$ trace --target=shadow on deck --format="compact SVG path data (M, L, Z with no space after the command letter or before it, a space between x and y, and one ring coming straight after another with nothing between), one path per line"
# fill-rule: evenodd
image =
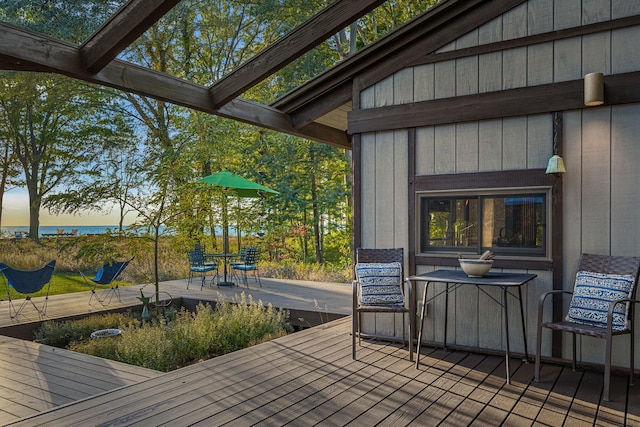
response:
M10 425L162 425L269 425L347 425L470 425L640 425L640 385L629 387L625 376L612 376L612 402L601 402L602 373L589 371L575 372L558 365L543 365L541 383L533 382L533 363L523 363L514 357L511 361L512 385L505 382L504 357L460 351L446 351L423 346L420 369L409 361L407 349L395 344L364 340L356 361L351 359L350 316L305 330L282 338L164 374L160 374L55 407L15 421L8 420ZM317 306L322 303L318 299L310 305ZM341 285L349 295L349 285ZM347 296L344 302L348 308L350 302Z

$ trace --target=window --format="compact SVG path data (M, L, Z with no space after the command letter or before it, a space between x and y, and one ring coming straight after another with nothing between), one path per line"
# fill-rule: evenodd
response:
M420 252L424 254L437 252L470 253L481 253L486 250L492 250L496 255L513 256L525 256L546 257L548 252L547 246L548 236L547 219L550 215L548 211L548 193L544 189L530 192L474 194L419 194L419 214Z

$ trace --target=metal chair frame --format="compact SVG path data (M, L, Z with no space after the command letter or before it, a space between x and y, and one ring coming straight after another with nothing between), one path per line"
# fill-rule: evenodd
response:
M51 279L57 260L52 260L43 267L36 270L22 270L11 267L4 263L0 263L0 270L4 275L7 281L7 289L10 311L9 309L10 318L14 319L18 317L29 302L35 308L38 313L40 319L45 318ZM16 310L12 299L9 287L14 288L17 292L25 295L25 298L19 308ZM32 299L32 295L47 286L45 298L41 307L38 307ZM32 276L27 284L24 282L18 283L18 280L22 280L25 276Z
M541 295L538 308L538 320L534 380L539 383L541 362L541 340L542 328L547 328L558 331L571 333L573 354L572 367L576 371L576 335L584 335L606 340L605 353L603 400L608 401L610 392L611 357L613 336L626 334L630 334L630 384L633 385L634 361L634 315L635 304L640 301L635 299L640 269L640 257L630 257L586 254L582 254L577 271L597 272L605 274L632 275L635 279L633 289L631 293L631 298L612 301L609 306L607 327L594 326L564 321L557 321L543 322L543 316L544 304L550 295L572 295L573 291L561 290L555 290L547 292ZM630 327L621 331L612 330L612 317L615 306L622 301L630 304L628 318Z
M360 345L362 335L361 330L361 313L402 313L403 317L403 334L402 338L404 343L405 337L405 315L408 314L411 321L410 309L406 306L385 306L361 306L359 303L359 283L354 273L355 279L352 284L352 290L353 294L352 299L352 358L356 360L356 336L358 339L358 345ZM412 296L412 285L410 281L405 280L404 271L404 261L403 248L383 249L374 249L358 248L356 251L356 263L383 263L398 262L402 265L401 274L401 280L407 285L407 296L410 304ZM409 356L409 360L413 361L413 327L409 320L409 333L408 338ZM390 337L378 337L382 339ZM367 337L374 337L368 334Z
M234 272L238 270L243 272L242 280L246 287L248 287L248 278L247 271L253 271L254 278L257 283L262 287L258 272L257 262L259 257L259 252L257 247L246 247L241 249L240 254L240 262L231 262L231 267Z
M190 273L189 278L187 284L187 289L189 289L189 286L192 282L193 276L197 273L201 274L201 291L206 283L206 273L212 271L216 271L212 278L212 283L218 275L218 267L216 263L206 263L205 260L204 254L201 248L197 247L194 250L188 251L188 257L190 265Z
M122 302L120 295L119 285L116 281L120 275L134 258L132 257L125 261L110 263L106 263L96 272L96 276L92 278L87 277L83 272L79 272L83 278L91 287L91 295L88 303L91 307L93 298L104 307L110 304L114 296L117 297L118 302ZM102 297L98 296L97 284L103 285L107 285L111 284L111 287L105 291ZM104 277L105 272L108 272L108 277ZM115 270L111 269L116 266Z

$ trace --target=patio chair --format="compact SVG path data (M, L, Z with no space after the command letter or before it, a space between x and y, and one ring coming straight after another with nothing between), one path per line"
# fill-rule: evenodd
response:
M215 271L212 281L217 277L218 273L218 269L217 264L213 263L206 263L205 260L204 254L201 248L197 247L196 248L188 252L188 257L190 265L190 273L189 278L187 284L187 290L190 285L195 274L201 274L201 290L202 290L206 281L206 277L207 273L211 271Z
M259 252L257 247L247 247L240 250L240 261L236 262L232 262L231 265L233 271L241 271L243 274L242 279L246 287L248 287L248 279L247 272L252 271L255 281L262 287L260 279L258 273L257 260L258 262Z
M405 297L403 291L404 266L403 248L387 249L370 249L358 248L356 252L355 279L352 284L353 296L352 305L353 309L352 324L352 358L356 360L356 336L359 344L362 336L361 329L361 313L368 313L399 313L403 314L403 332L402 339L405 340L405 314L409 314L409 308L405 306ZM409 322L409 333L408 337L409 359L413 361L413 339L411 322ZM409 302L412 296L412 284L406 280ZM389 337L379 337L384 339Z
M113 297L116 296L119 302L122 302L120 297L119 286L116 280L134 258L133 256L131 259L124 261L105 263L96 273L95 277L91 278L87 277L82 271L80 274L91 288L91 293L89 301L89 305L92 305L92 299L94 299L103 306L110 304ZM102 296L98 295L97 285L111 285L110 289L106 289Z
M52 260L42 268L35 270L21 270L13 268L4 263L0 263L0 269L7 280L7 290L10 307L10 318L17 318L21 313L27 304L30 302L37 311L41 320L46 314L46 310L48 299L50 286L50 282L56 262L56 260ZM9 286L17 292L26 296L19 308L16 310L12 300ZM32 298L33 294L38 292L46 286L46 293L44 301L40 308L35 304Z
M635 296L640 268L640 258L587 254L582 254L579 264L573 292L564 290L555 290L544 293L540 298L538 310L538 321L535 366L535 381L538 382L540 377L541 338L542 328L571 333L573 341L573 358L572 369L576 371L576 334L598 338L606 340L605 353L603 400L609 401L612 341L614 335L630 334L630 384L633 384L634 360L634 343L633 320ZM567 294L572 295L568 313L563 321L543 322L544 303L548 295Z

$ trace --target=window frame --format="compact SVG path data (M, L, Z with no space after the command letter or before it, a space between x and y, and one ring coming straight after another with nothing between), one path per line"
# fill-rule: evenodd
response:
M504 259L546 261L551 260L552 246L552 220L553 216L552 207L552 188L548 186L534 186L528 187L484 188L460 189L456 190L416 191L415 196L416 257L457 257L460 253L470 255L478 255L486 250L491 250L496 254L496 258ZM513 248L495 246L482 246L482 235L485 201L493 197L512 197L516 198L542 196L544 216L541 224L544 228L542 247L530 249L521 247ZM474 246L454 246L433 247L424 251L423 239L427 234L423 235L423 225L427 223L422 220L423 201L430 199L466 199L477 200L477 215L478 232L477 239L478 243Z

